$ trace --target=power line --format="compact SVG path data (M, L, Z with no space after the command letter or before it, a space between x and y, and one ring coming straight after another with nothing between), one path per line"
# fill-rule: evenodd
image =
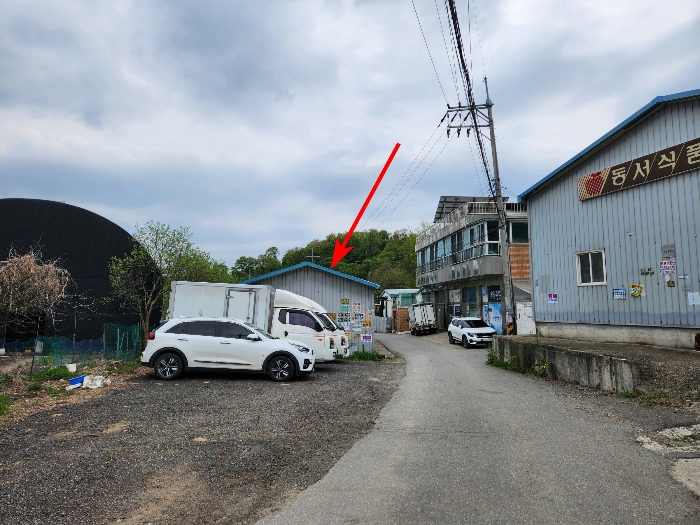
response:
M406 186L417 172L421 165L432 151L440 140L442 139L444 135L440 134L426 153L420 161L415 167L409 175L403 182L391 198L384 205L378 212L372 220L367 223L365 227L379 219L384 213L388 207L399 194L404 187Z
M379 206L363 224L363 228L367 228L371 223L377 220L415 174L425 160L444 135L440 134L419 162L415 166L412 171L410 166L400 181L399 180L392 191L382 202ZM447 113L441 121L437 129L435 130L426 144L430 141L444 121L447 115ZM421 151L426 148L424 146Z
M400 191L402 182L420 156L425 148L442 125L447 115L445 115L433 131L430 136L404 173L381 203L374 210L368 217L363 220L363 223L360 229L370 222L373 217L378 213L382 206L392 195L395 191Z
M441 82L431 54L428 45L425 35L423 31L417 11L415 5L414 1L412 0L414 10L426 47L438 81L441 90L445 99L446 103L449 103L446 96Z
M448 59L448 61L456 92L458 101L461 105L459 90L455 71L456 67L453 67L452 57L448 46L446 41L444 32L439 8L436 0L435 1L435 5L438 16L441 31Z
M478 23L478 17L475 12L474 17L474 18L477 34L477 41L479 45L480 55L482 63L482 67L484 75L485 78L486 76L486 71L482 48ZM475 10L475 5L474 0L472 0L473 5L474 5L473 9Z
M452 137L448 137L448 140L430 164L419 178L398 204L395 207L384 219L377 227L378 229L385 222L408 196L422 179L442 153L454 136L453 134Z

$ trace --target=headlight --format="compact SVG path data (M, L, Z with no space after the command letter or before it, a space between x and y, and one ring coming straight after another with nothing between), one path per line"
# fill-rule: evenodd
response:
M300 343L295 342L291 341L288 341L288 342L300 351L303 352L307 353L310 352L310 349Z

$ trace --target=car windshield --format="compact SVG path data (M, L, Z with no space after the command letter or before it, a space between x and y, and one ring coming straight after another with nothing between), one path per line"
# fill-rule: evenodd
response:
M343 330L343 328L331 317L326 313L316 312L316 315L321 318L324 323L330 330Z
M471 328L486 328L491 327L487 324L482 320L465 320L466 324Z
M275 339L272 335L261 328L252 324L248 323L245 323L246 326L254 330L266 338L271 339Z

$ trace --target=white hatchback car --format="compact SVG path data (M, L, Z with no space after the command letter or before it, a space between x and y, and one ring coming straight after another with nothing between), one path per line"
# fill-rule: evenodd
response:
M460 343L466 348L473 345L490 343L496 331L481 319L476 317L457 317L453 319L448 328L448 339L451 344Z
M164 380L175 379L188 369L217 369L263 371L274 381L285 381L297 376L309 374L314 370L315 359L312 350L299 342L278 339L256 326L235 319L198 317L174 319L166 322L148 335L148 342L141 359L141 365L153 367L157 378Z

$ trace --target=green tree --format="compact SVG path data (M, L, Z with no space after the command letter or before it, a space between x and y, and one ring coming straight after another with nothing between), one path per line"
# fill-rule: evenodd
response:
M245 256L239 257L234 265L231 269L231 276L235 282L243 281L251 278L256 277L279 270L283 267L279 259L279 251L277 247L270 247L262 254L255 258Z
M414 287L416 266L415 249L416 235L407 230L401 230L391 234L384 229L354 232L349 244L354 248L334 269L340 272L375 282L381 285L382 289L389 287ZM304 247L293 248L286 252L281 261L281 267L286 268L305 261L309 261L308 257L312 252L320 257L315 263L329 268L332 257L336 236L343 241L346 233L330 234L324 239L311 241Z
M157 221L150 221L141 226L137 224L133 237L136 243L131 252L121 257L113 257L109 266L110 281L112 285L112 296L118 299L123 310L138 314L144 337L148 330L148 323L154 309L159 305L164 316L167 314L172 281L225 282L234 282L227 266L224 262L213 259L210 254L195 246L191 239L192 235L188 227L173 228Z
M155 261L143 246L135 244L131 252L121 257L111 257L109 264L109 278L112 289L112 294L119 302L121 308L128 312L136 313L139 317L142 341L142 348L145 347L146 338L149 330L149 321L153 312L163 301L164 278Z

